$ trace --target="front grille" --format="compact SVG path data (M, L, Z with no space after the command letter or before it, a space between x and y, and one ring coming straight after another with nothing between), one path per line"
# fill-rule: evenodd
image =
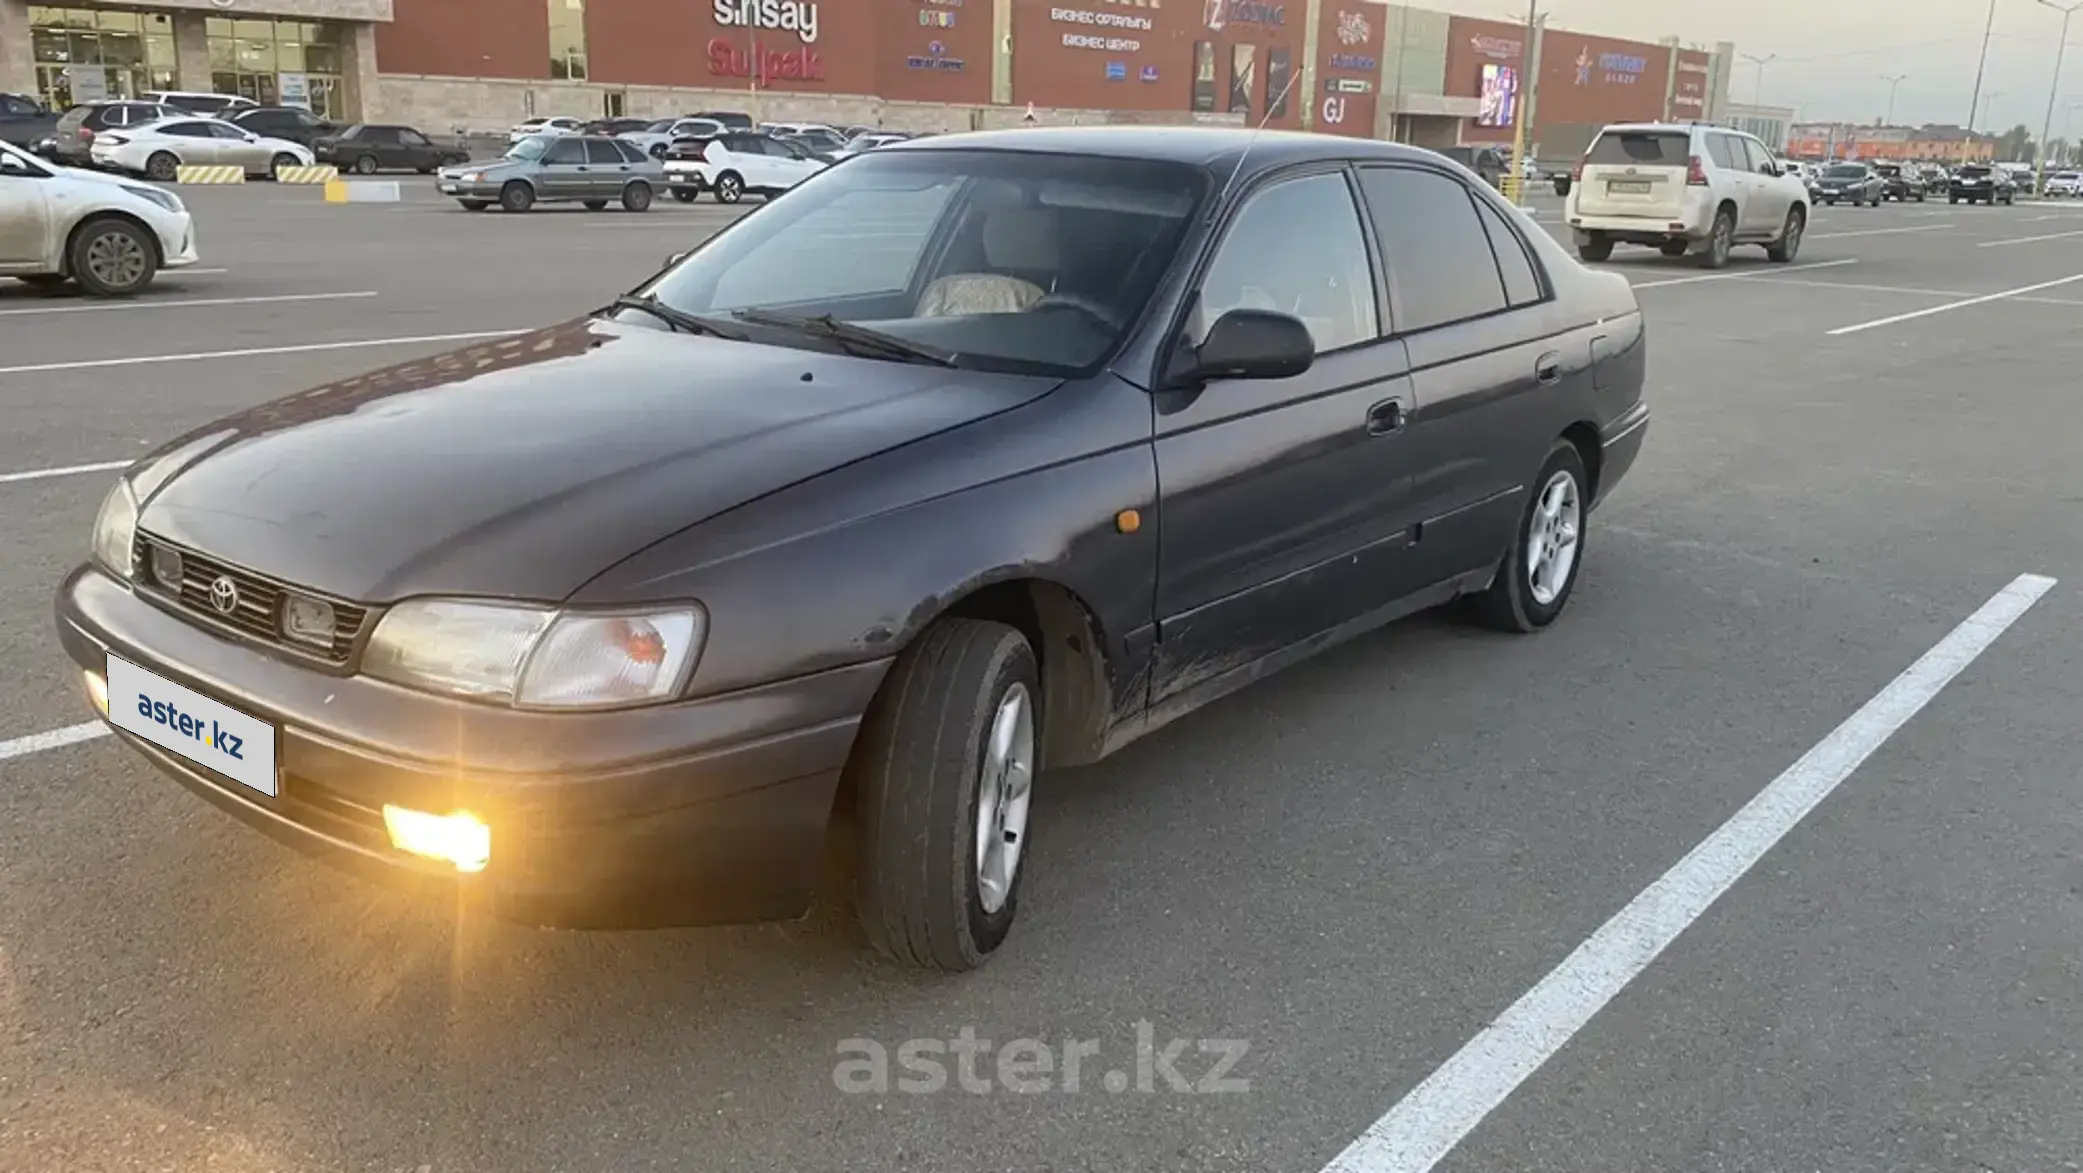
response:
M134 540L134 571L136 579L158 597L178 605L180 611L209 624L229 628L268 645L334 665L346 665L369 616L369 608L296 587L232 565L139 530ZM287 639L282 629L284 600L292 595L324 602L333 608L334 626L330 643L324 647ZM178 552L182 562L182 580L177 590L159 582L153 572L152 557L155 548ZM229 579L236 589L237 603L228 614L213 604L213 585L220 579Z

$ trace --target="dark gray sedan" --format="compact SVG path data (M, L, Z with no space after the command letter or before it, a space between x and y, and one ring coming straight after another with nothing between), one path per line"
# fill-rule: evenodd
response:
M662 164L631 144L603 135L532 136L514 144L500 160L444 168L436 178L440 192L453 197L467 210L479 212L495 204L510 212L525 212L541 202L580 202L590 210L599 210L616 201L632 212L647 211L664 179Z
M1475 174L1429 152L1377 141L1231 128L1012 129L885 146L808 178L590 316L350 379L198 427L125 470L95 521L90 556L58 589L57 630L94 706L125 745L212 804L296 847L397 883L427 884L521 919L602 928L802 915L841 834L868 940L907 964L958 971L980 965L1012 931L1039 812L1059 801L1046 770L1095 761L1258 679L1410 613L1447 604L1509 633L1556 623L1578 584L1595 508L1629 472L1647 433L1645 325L1626 279L1586 268ZM1518 651L1514 671L1573 671L1582 638Z

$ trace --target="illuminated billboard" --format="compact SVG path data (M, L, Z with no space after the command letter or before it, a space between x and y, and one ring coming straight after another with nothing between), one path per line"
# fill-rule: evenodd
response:
M1492 63L1481 66L1480 106L1476 124L1485 127L1507 127L1512 125L1516 112L1517 72L1514 67Z

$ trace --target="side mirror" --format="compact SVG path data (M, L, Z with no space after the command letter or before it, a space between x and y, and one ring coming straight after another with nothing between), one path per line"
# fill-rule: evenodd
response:
M1220 316L1194 354L1186 374L1198 381L1222 379L1285 379L1307 372L1314 362L1314 343L1307 326L1299 319L1288 314L1256 309L1234 309Z

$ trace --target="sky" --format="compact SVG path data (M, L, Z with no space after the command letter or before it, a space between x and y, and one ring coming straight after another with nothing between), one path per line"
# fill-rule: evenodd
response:
M1887 116L1891 85L1884 77L1904 76L1895 92L1894 121L1907 124L1967 122L1983 32L1991 10L1984 0L1636 0L1538 0L1553 26L1651 41L1672 35L1690 43L1734 42L1738 53L1774 57L1763 67L1762 102L1795 108L1801 120L1873 122ZM2046 115L2063 15L2035 0L1997 0L1978 129L2003 131L2022 122L2037 138ZM2069 24L2068 47L2053 116L2053 138L2083 135L2083 86L2083 7ZM1414 6L1498 19L1524 20L1525 0L1414 0ZM1744 104L1758 99L1759 67L1739 57L1731 74L1730 99Z

